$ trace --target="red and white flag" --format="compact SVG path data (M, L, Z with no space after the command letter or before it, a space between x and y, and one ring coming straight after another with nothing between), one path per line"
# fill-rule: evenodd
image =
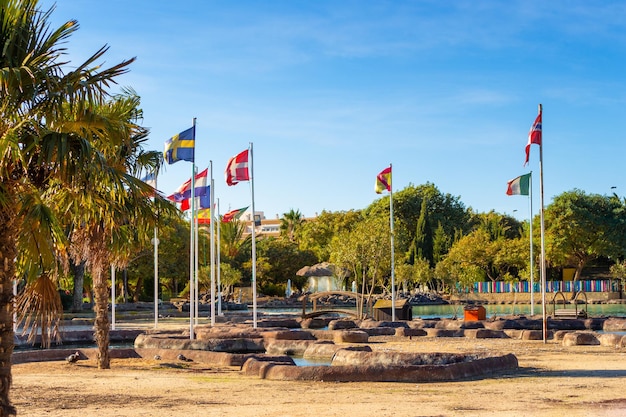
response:
M249 152L250 151L246 150L229 159L225 172L225 177L227 185L232 186L236 184L241 181L246 181L250 180L249 175L248 164Z
M529 132L528 138L528 142L525 149L526 153L526 157L524 165L528 164L531 144L536 144L540 146L542 145L542 114L541 109L538 115L535 120Z

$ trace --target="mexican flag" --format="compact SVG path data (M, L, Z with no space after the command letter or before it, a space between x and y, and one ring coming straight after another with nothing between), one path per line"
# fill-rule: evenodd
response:
M530 185L531 173L523 175L509 181L508 180L506 195L529 195Z

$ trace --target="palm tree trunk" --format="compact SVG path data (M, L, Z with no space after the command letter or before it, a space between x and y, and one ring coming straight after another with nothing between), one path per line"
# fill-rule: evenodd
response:
M96 267L92 272L93 276L95 303L94 302L95 319L94 328L96 341L98 350L97 357L98 369L110 369L109 342L109 330L108 305L108 290L106 278L104 280L103 268Z
M83 303L84 281L85 261L80 261L77 265L73 259L70 259L70 269L72 270L74 278L74 288L73 295L72 312L78 312L82 311Z
M12 384L11 363L11 358L14 346L13 313L14 309L13 300L13 288L12 281L15 276L15 265L14 261L17 255L16 246L17 229L14 217L6 210L1 210L0 215L0 417L17 415L16 408L10 404L9 393ZM6 203L5 207L16 207L12 204Z

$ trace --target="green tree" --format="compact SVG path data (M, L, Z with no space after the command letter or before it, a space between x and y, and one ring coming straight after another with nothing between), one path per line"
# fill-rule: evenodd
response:
M428 223L432 229L432 225L440 225L445 235L451 240L456 233L463 234L471 230L470 214L458 197L443 193L433 184L427 183L419 186L411 185L393 194L394 220L394 229L397 253L408 254L415 237L423 200L426 200ZM375 201L363 211L365 216L389 213L389 195Z
M580 279L582 271L586 264L602 256L606 256L615 259L623 257L626 253L626 217L624 213L624 204L616 198L594 194L587 194L580 190L574 190L557 195L545 210L546 256L553 264L574 265L576 269L574 280Z
M347 211L334 212L324 211L318 216L307 220L302 226L300 232L299 246L302 251L310 251L315 254L318 262L328 261L330 254L329 249L331 241L339 235L343 231L350 231L362 218L360 211L351 210Z
M291 209L289 212L283 214L280 225L280 234L285 237L292 242L296 242L302 225L305 221L302 213L298 210Z
M99 150L97 158L106 164L106 169L92 169L98 166L95 156L80 174L80 186L59 191L55 194L60 200L58 206L72 214L75 226L71 236L71 254L74 259L86 262L93 280L95 321L95 339L98 346L97 362L100 369L110 368L109 346L108 291L109 266L112 265L119 269L125 268L129 261L129 254L140 239L146 241L152 233L156 222L157 205L161 213L174 207L158 195L153 201L148 197L153 190L135 176L145 168L146 156L142 156L142 146L147 139L147 131L138 124L141 114L139 110L139 98L131 93L113 97L110 101L93 105L91 110L102 124L90 136L91 143ZM159 153L151 152L150 157L158 163L161 157Z
M306 281L305 277L296 276L296 272L305 265L311 265L317 262L313 253L306 251L301 251L295 243L283 239L269 238L260 240L257 246L257 254L267 260L269 267L263 280L258 281L261 289L272 287L276 288L276 292L283 294L288 280L291 279L295 287L301 290ZM271 292L265 289L266 294Z
M390 229L388 219L381 215L376 216L372 215L357 224L353 231L342 231L331 244L331 262L340 267L349 270L361 288L361 294L367 294L369 303L376 288L385 289L390 273L391 260L390 241ZM359 305L359 314L364 315L363 306Z

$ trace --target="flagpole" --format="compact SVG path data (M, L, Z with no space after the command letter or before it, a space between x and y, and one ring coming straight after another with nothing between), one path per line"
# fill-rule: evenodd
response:
M209 225L210 233L210 263L211 285L210 293L211 299L211 326L215 326L215 315L216 311L215 306L215 252L214 213L214 189L213 170L212 161L210 161L210 206L209 210L210 216L210 221Z
M534 314L534 268L533 245L533 221L532 188L532 172L531 170L529 181L529 233L530 245L530 305L531 307L530 312L531 318Z
M542 140L539 148L540 154L540 202L541 206L540 215L541 239L541 283L542 305L543 327L543 342L547 343L547 324L546 301L546 276L545 253L545 237L544 214L544 198L543 175L543 121L542 123ZM542 105L540 103L538 107L539 114L542 114Z
M253 170L254 166L253 159L253 143L250 141L249 158L249 173L251 189L252 221L252 234L251 232L252 240L252 277L253 307L253 328L257 329L257 305L256 272L256 231L255 233L256 225L254 195L254 179Z
M158 236L158 229L155 224L153 242L154 246L154 328L157 329L158 325L158 293L159 289L158 268L158 243L159 245ZM157 185L157 175L155 171L155 192L156 193ZM156 194L155 195L152 201L156 202Z
M390 184L390 231L391 253L391 279L392 301L392 322L395 322L396 318L395 307L396 307L395 300L395 281L394 260L395 256L394 245L394 224L393 201L393 190L392 186L393 182L393 172L392 174ZM389 164L390 170L392 169L392 163Z
M195 297L194 302L194 322L196 326L198 325L199 315L199 227L197 209L194 218L195 231L194 236L194 268L195 266L194 275L194 293Z
M216 238L217 260L216 261L217 285L218 301L218 316L222 316L222 300L221 277L221 273L220 269L221 263L221 250L220 231L221 225L219 197L217 200L217 215L215 216L216 224L215 226L217 235ZM213 222L213 216L212 219Z
M194 291L194 246L195 238L194 240L195 196L195 178L196 174L195 155L195 148L194 150L194 161L192 161L191 188L191 194L190 207L191 211L190 234L190 252L189 297L190 330L190 340L195 340L194 327L194 311L195 313L194 302L195 298ZM195 147L195 132L196 118L193 118L193 125L194 147Z
M111 266L111 283L112 281L111 290L111 294L112 304L111 311L112 315L111 326L111 330L115 330L116 328L116 323L115 319L116 311L116 304L115 300L116 296L115 289L115 279L116 281L115 272L115 267L112 263Z

